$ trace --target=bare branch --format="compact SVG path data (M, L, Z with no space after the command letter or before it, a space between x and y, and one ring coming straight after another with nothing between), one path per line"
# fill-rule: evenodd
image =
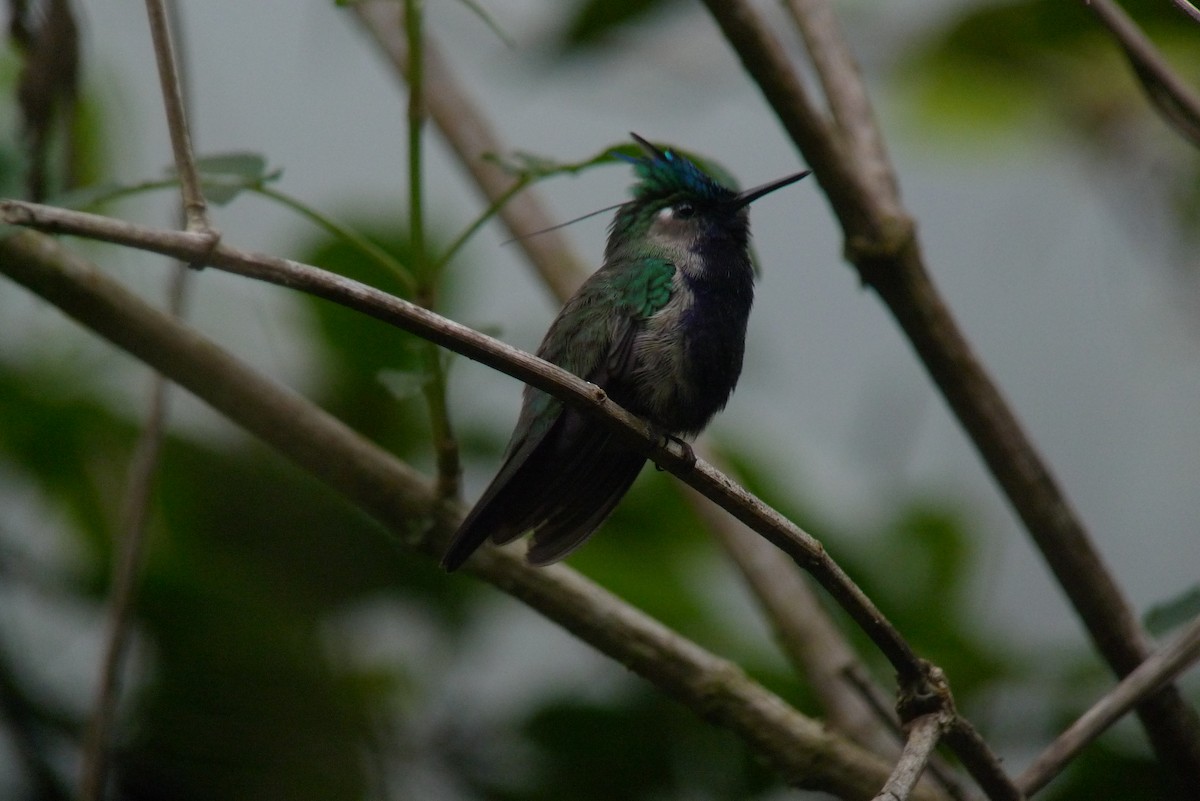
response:
M1200 658L1200 617L1196 617L1174 641L1157 652L1126 677L1057 738L1016 780L1026 794L1032 795L1049 783L1082 749L1133 708L1142 698L1164 684L1171 681Z
M85 801L98 801L104 797L108 773L110 735L115 718L120 693L121 673L131 636L131 614L134 591L141 564L153 485L157 471L165 427L168 384L156 373L152 384L148 411L129 466L120 529L121 537L115 544L110 593L106 615L104 647L92 709L84 739L79 797Z
M461 509L438 502L425 478L308 401L255 373L200 334L151 307L50 238L25 231L0 241L0 271L55 305L75 319L157 369L340 493L396 533L404 545L432 558L439 554L461 517ZM485 548L463 568L516 597L712 722L730 730L761 754L790 785L828 791L849 799L866 799L886 780L887 766L881 760L801 714L748 678L737 666L706 651L562 565L531 569L514 549ZM204 237L180 232L161 232L187 240L197 254L207 244ZM520 357L523 376L533 380L534 357ZM918 797L932 801L940 796L922 789ZM434 316L415 306L420 315Z
M705 0L708 9L794 140L806 156L827 194L844 230L847 258L854 263L863 282L873 288L892 312L1034 540L1083 621L1097 648L1119 677L1130 672L1150 654L1148 640L1131 607L1075 511L1000 392L972 350L927 273L914 225L897 198L882 196L847 156L848 150L813 107L778 40L745 0ZM1156 753L1181 775L1200 785L1200 721L1175 688L1168 686L1141 702L1138 711Z
M887 782L872 801L906 801L914 789L939 740L945 722L941 713L932 713L921 716L909 724L905 746L901 756Z
M212 232L206 205L195 164L177 63L175 59L169 21L163 0L145 0L173 152L176 170L180 179L183 209L188 232Z
M1187 0L1173 0L1175 6L1196 22L1200 22L1200 9L1199 9Z
M787 6L801 34L814 65L837 129L859 173L874 195L884 202L898 202L888 213L899 214L897 182L857 64L846 42L830 0L789 0Z
M769 543L719 511L717 506L693 491L687 497L710 530L717 536L741 571L774 628L777 640L790 661L800 669L822 704L829 724L879 755L899 757L898 737L900 729L890 698L880 690L794 564ZM931 775L954 799L966 799L969 794L956 779L950 766L934 754L929 765Z
M1085 4L1116 39L1152 104L1167 123L1194 146L1200 147L1200 97L1174 72L1150 39L1146 36L1131 17L1113 0L1085 0Z
M1002 764L972 724L963 716L957 716L949 722L942 736L943 742L953 750L990 799L994 801L1022 801L1025 796L1007 775Z
M165 436L170 385L160 372L152 375L147 412L129 467L120 523L120 539L116 544L105 624L105 643L90 717L85 731L80 776L80 798L84 801L100 801L106 793L111 735L120 696L121 676L131 638L133 598L142 561L154 486ZM189 273L187 264L177 263L169 281L167 300L169 313L179 317L182 313ZM166 93L169 125L173 125L170 112L171 103L178 101L181 109L186 109L186 86L178 74L174 83L175 92ZM172 3L156 10L166 12L166 28L176 39L180 26L179 7ZM169 40L161 41L155 37L155 50L177 67ZM180 226L188 226L186 200L179 209ZM151 10L151 29L156 32L155 10ZM168 81L164 74L164 93Z
M690 490L686 495L693 508L731 556L773 627L776 638L784 653L803 675L818 697L830 726L885 757L898 753L898 745L890 730L882 726L873 711L845 678L847 672L856 668L867 674L860 661L827 613L795 564L776 548L727 515L709 500ZM697 452L711 462L717 457L697 447Z
M857 690L863 702L887 729L899 736L901 732L901 727L892 704L892 700L883 693L867 672L863 665L854 664L846 666L842 678L851 686ZM973 797L959 781L949 764L934 754L931 758L929 765L930 773L945 790L955 799L967 799Z

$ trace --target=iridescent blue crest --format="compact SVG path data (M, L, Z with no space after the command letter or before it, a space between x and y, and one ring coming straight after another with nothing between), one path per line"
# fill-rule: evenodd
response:
M728 201L735 197L735 193L715 180L689 159L670 149L659 149L635 133L631 137L646 151L647 157L637 157L614 153L619 157L633 164L640 180L633 188L634 197L638 200L669 197L678 194L684 194L700 199L715 201Z

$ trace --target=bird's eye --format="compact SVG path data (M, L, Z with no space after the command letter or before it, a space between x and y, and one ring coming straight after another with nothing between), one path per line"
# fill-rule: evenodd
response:
M674 218L682 220L692 218L695 214L695 209L693 205L689 203L678 203L672 209Z

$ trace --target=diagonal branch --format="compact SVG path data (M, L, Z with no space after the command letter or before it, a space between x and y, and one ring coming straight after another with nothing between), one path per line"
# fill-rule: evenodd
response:
M1150 654L1148 639L1124 594L1049 469L970 346L927 273L913 222L903 211L898 198L883 195L861 175L835 131L815 109L780 44L754 10L742 0L705 0L709 11L818 177L844 229L847 258L856 266L863 282L873 288L891 311L1030 534L1080 616L1099 652L1118 676L1125 676ZM1200 785L1200 720L1172 685L1143 700L1137 709L1155 752L1182 777Z
M900 213L898 202L898 185L857 64L842 33L841 27L830 0L789 0L787 5L813 62L837 132L846 146L849 157L876 199L896 203L891 213Z
M1173 0L1174 4L1184 13L1196 22L1200 22L1200 10L1188 0Z
M153 373L145 420L129 465L112 570L111 587L106 612L104 645L92 708L84 734L79 784L82 801L98 801L105 796L109 767L112 732L120 694L121 674L131 638L133 599L143 557L154 484L157 476L165 432L170 385L160 373ZM185 86L172 41L180 26L177 4L155 0L146 3L178 172L189 177L181 183L183 201L179 209L180 225L208 231L204 200L200 192L187 128ZM168 282L168 308L176 316L182 313L189 272L186 264L177 264Z
M1126 677L1057 738L1018 778L1017 783L1028 794L1033 794L1043 787L1055 776L1089 743L1127 713L1138 701L1156 688L1171 681L1200 659L1200 617L1197 617L1175 640L1157 652Z
M881 726L873 711L844 677L848 670L855 668L865 671L860 660L821 605L816 593L793 563L769 543L723 513L713 504L692 491L686 495L693 508L725 548L755 594L774 630L775 638L791 663L798 668L819 699L826 718L830 725L880 754L889 756L897 750L896 740Z
M884 786L872 801L907 801L913 791L926 765L932 756L946 722L940 713L931 713L922 716L911 722L908 728L906 743L901 756Z
M1086 0L1086 4L1117 41L1152 105L1172 128L1194 146L1200 147L1200 96L1175 73L1162 55L1133 19L1113 0Z
M208 217L206 200L203 195L193 153L178 65L175 58L169 16L162 0L145 0L165 109L176 169L180 179L183 209L188 231L213 233Z
M438 501L424 477L306 400L255 373L200 334L150 306L50 238L26 231L0 241L0 270L92 330L163 373L337 491L395 533L406 547L430 557L438 555L461 517L461 509ZM614 660L634 671L712 723L734 732L792 785L830 792L848 799L867 799L887 779L887 766L881 760L801 714L749 678L736 665L709 653L566 567L530 568L513 549L487 548L463 568L516 597ZM560 394L568 382L557 376L553 385L539 374L535 358L501 346L521 369L508 369ZM175 232L162 234L190 239L197 252L206 244L204 237ZM577 395L590 396L585 384L575 379ZM917 796L924 801L941 797L923 789ZM434 316L417 306L416 315Z

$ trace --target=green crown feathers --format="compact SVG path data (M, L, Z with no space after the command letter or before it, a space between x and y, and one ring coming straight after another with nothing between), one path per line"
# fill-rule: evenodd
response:
M632 189L634 197L639 200L683 194L699 199L717 202L733 200L737 193L720 183L690 160L671 149L660 149L633 132L632 137L646 153L646 157L631 156L617 152L613 154L634 165L639 181Z

